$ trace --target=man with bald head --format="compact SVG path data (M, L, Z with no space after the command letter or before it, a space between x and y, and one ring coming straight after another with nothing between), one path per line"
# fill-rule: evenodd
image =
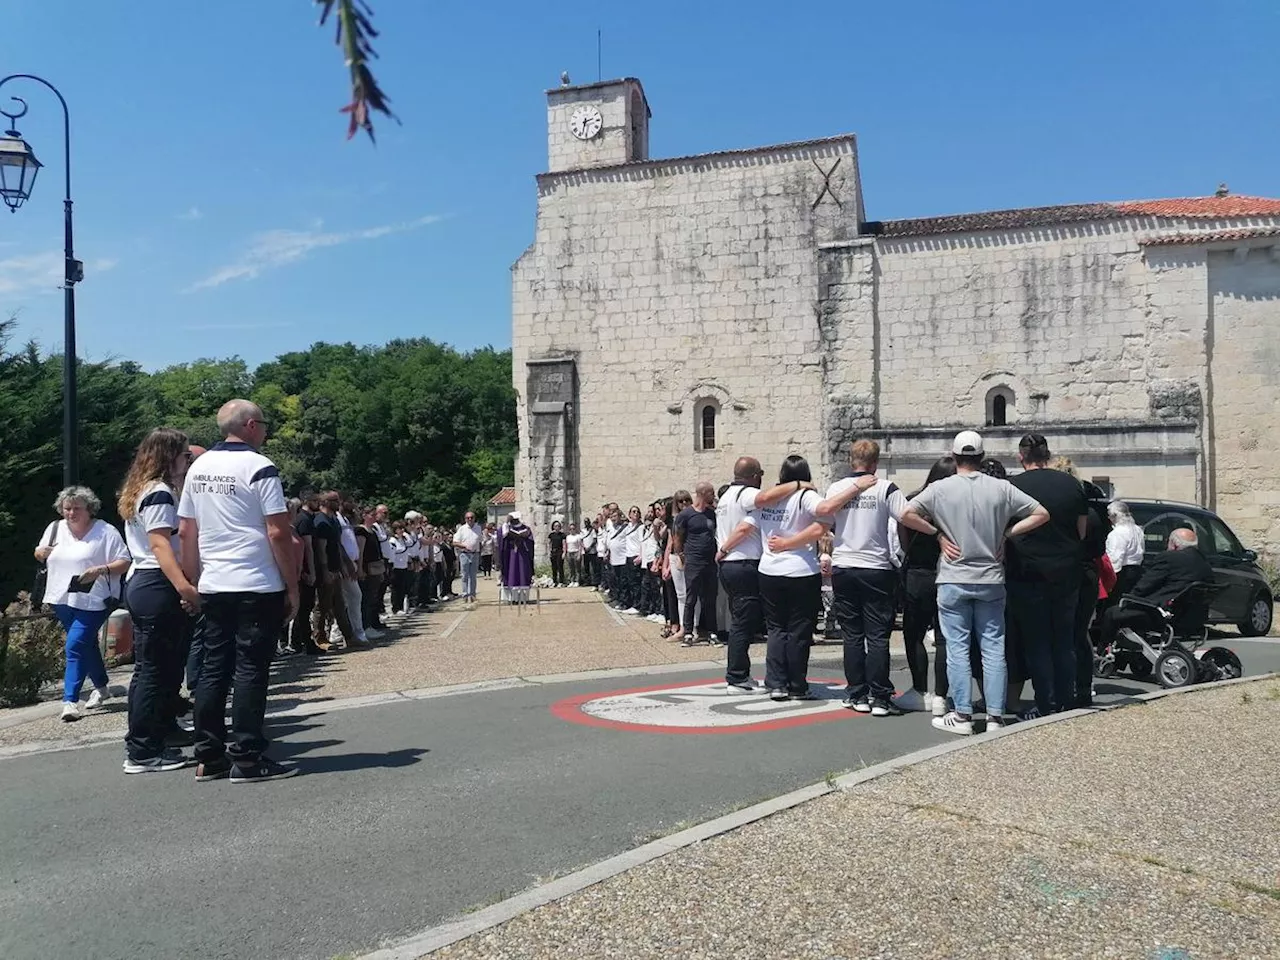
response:
M293 576L294 563L291 524L277 467L258 451L266 439L268 425L259 406L240 398L224 404L216 418L223 441L201 456L189 469L178 509L182 565L187 578L198 585L204 617L204 661L197 686L194 704L196 780L207 781L229 777L232 783L260 782L290 776L297 771L265 758L264 724L269 668L283 622L298 605L298 585ZM234 678L235 689L231 712L232 734L228 744L225 717L227 697Z
M733 481L718 500L716 510L717 561L719 565L719 580L728 600L730 620L726 669L726 694L749 694L755 690L749 654L750 641L765 631L759 590L758 569L762 546L758 525L754 516L756 496L759 492L763 471L758 459L743 456L735 462Z
M1199 549L1197 533L1190 528L1176 528L1169 534L1166 551L1152 555L1149 549L1143 564L1141 577L1126 596L1154 605L1163 607L1189 586L1195 583L1214 583L1214 573L1212 567ZM1101 634L1105 646L1113 643L1119 630L1124 626L1141 633L1144 629L1160 627L1160 617L1147 608L1136 606L1113 606L1103 614Z
M682 557L686 586L686 597L683 620L683 645L690 646L697 642L711 642L710 634L714 631L717 587L716 572L716 530L717 526L715 489L709 481L703 480L696 483L692 504L681 511L674 520L674 551ZM699 599L701 602L702 619L696 637L694 621Z

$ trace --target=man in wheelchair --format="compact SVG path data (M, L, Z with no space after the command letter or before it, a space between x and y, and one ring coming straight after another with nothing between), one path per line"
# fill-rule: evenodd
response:
M1176 528L1169 534L1167 551L1156 555L1143 564L1141 577L1125 598L1137 603L1123 603L1107 610L1103 616L1101 638L1104 649L1112 646L1120 629L1127 626L1140 636L1151 630L1163 631L1164 623L1159 608L1167 608L1170 602L1194 583L1213 584L1214 578L1212 567L1199 550L1196 532L1187 528Z
M1168 689L1204 680L1232 679L1242 675L1242 666L1234 651L1217 645L1203 650L1210 604L1217 590L1211 566L1198 550L1196 534L1191 529L1179 528L1170 533L1167 551L1144 564L1140 580L1119 605L1104 612L1101 627L1101 646L1095 653L1094 674L1100 677L1113 677L1118 669L1127 668L1136 679L1145 679L1154 672L1156 681Z

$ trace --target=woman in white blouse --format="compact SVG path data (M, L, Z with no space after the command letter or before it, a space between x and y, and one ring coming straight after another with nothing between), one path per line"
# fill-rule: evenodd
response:
M1136 524L1127 505L1122 501L1116 500L1108 504L1107 511L1113 526L1106 540L1106 552L1118 580L1110 596L1116 600L1130 591L1140 576L1145 550L1143 530Z
M86 677L94 686L85 706L94 710L109 697L107 672L98 645L98 633L108 614L107 602L118 590L119 579L130 566L130 556L121 535L113 526L95 518L102 502L87 486L70 486L59 492L53 507L63 518L48 525L34 553L36 560L47 565L47 582L43 603L52 606L66 633L66 660L62 721L71 722L80 719L79 696Z

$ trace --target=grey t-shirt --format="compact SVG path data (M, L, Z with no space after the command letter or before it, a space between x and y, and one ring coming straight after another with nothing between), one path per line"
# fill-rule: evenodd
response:
M937 583L954 583L1003 584L1005 579L1002 559L1004 532L1011 520L1027 516L1041 504L1008 482L979 473L955 475L929 485L911 501L911 506L918 508L960 548L962 555L958 561L951 562L943 555L938 565Z

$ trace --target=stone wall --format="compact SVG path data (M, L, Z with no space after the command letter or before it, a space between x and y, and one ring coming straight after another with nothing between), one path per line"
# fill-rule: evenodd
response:
M817 314L818 244L855 236L861 215L854 139L850 137L766 149L543 175L540 179L535 242L513 267L513 381L518 392L522 455L516 470L521 506L528 510L537 482L530 472L530 411L526 396L529 361L572 353L578 360L581 503L592 514L605 499L642 504L701 478L726 481L737 455L758 455L771 473L791 451L813 456L824 447L821 331ZM716 449L697 450L697 419L706 402L718 407ZM544 532L552 512L541 506L530 517Z
M1211 252L1208 257L1208 289L1211 311L1210 357L1212 413L1209 423L1213 477L1209 501L1227 520L1246 546L1267 554L1273 562L1280 562L1280 451L1277 438L1280 425L1280 247L1250 249L1244 244L1233 251Z

